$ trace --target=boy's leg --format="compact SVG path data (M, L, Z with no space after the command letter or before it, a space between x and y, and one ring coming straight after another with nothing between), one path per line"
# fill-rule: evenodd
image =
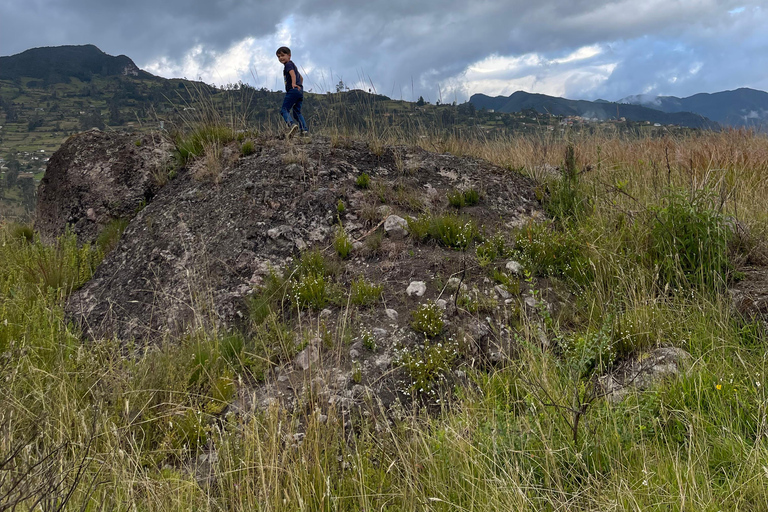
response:
M286 92L282 106L280 112L285 121L289 126L294 123L294 121L291 116L291 111L299 97L295 89L290 91Z
M303 91L300 91L300 95L297 101L293 106L292 111L293 118L297 121L302 132L307 132L308 128L305 120L301 112L301 108L303 103Z

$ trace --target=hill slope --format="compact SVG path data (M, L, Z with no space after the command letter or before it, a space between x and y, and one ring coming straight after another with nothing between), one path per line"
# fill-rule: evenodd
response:
M82 45L80 46L65 46L34 48L12 56L0 57L0 79L12 80L24 77L40 79L49 84L65 82L69 82L69 77L75 77L82 81L89 81L93 75L108 76L127 75L150 79L155 77L150 73L140 70L130 58L124 55L116 56L111 56L103 52L94 45Z

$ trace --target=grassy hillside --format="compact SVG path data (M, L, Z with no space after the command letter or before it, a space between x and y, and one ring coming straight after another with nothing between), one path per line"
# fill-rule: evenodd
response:
M766 263L768 145L764 137L745 132L710 133L660 138L547 132L524 136L472 137L428 136L400 141L443 152L480 157L538 179L541 199L553 220L497 234L514 243L512 255L524 264L524 279L541 279L572 298L563 312L549 314L541 295L531 294L540 312L508 325L517 347L516 357L495 366L479 366L465 346L443 349L439 336L420 359L405 355L396 363L441 392L443 408L424 410L418 390L398 415L385 416L375 402L356 415L344 416L333 406L314 397L291 413L276 407L243 415L226 413L225 405L254 380L249 363L271 357L266 344L292 338L276 318L264 324L257 342L224 332L196 332L149 349L113 339L84 344L62 316L62 300L89 277L108 245L78 247L72 237L63 237L56 246L43 246L27 227L6 224L0 232L0 432L0 506L28 508L41 496L48 508L166 510L558 510L755 510L768 510L768 410L765 324L739 316L731 306L727 288L742 277L741 265ZM655 346L681 347L692 355L691 365L667 382L614 403L596 394L595 379L633 355ZM480 264L498 244L480 240L465 248L467 260L489 271L488 279L503 278ZM453 389L440 388L441 374L458 369L467 375L467 384ZM316 326L329 352L346 350L343 333L326 333ZM370 145L385 144L395 131L366 133ZM466 302L462 314L483 315L483 304ZM337 130L336 143L345 143L344 130ZM743 226L737 233L732 216Z

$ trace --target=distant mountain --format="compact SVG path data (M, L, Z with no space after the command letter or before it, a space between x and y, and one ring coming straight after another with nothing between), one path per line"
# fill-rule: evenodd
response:
M21 77L39 79L45 84L68 82L70 77L75 77L82 81L89 81L93 75L108 76L125 75L148 79L157 78L153 75L139 69L133 61L125 55L111 56L103 52L93 45L33 48L12 56L0 57L0 79L13 80Z
M762 91L746 88L740 88L735 90L712 93L702 93L683 98L671 96L662 96L650 97L646 95L638 95L625 98L620 102L640 105L669 113L685 111L697 113L724 125L757 127L768 128L768 93Z
M594 101L578 100L570 100L563 98L517 91L508 97L498 96L493 98L483 94L476 94L471 96L469 101L477 108L493 109L498 112L510 113L533 109L541 113L547 113L559 116L579 116L587 118L596 118L600 120L619 119L623 117L629 121L647 121L664 125L676 125L694 128L718 128L717 124L701 115L688 112L669 113L639 105L614 103L603 100Z

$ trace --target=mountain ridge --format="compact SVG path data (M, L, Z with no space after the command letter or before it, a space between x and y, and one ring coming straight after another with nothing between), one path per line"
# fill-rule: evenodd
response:
M0 79L12 80L24 77L39 79L46 83L55 83L68 82L71 76L87 83L93 75L109 76L126 75L147 79L155 79L159 77L140 69L130 58L124 55L113 56L104 52L94 45L71 45L33 48L14 55L0 57Z
M614 119L619 120L623 118L629 121L645 121L667 125L678 125L693 128L718 129L717 123L699 114L687 112L681 112L669 113L639 105L603 101L572 100L536 93L530 93L523 91L517 91L507 97L501 96L491 97L484 94L475 94L471 96L469 101L477 108L493 109L498 112L509 113L532 109L538 112L561 116L577 116L602 120Z
M698 113L724 125L752 127L768 127L768 93L759 90L743 87L738 89L711 93L698 93L688 97L635 95L624 98L619 102L643 106L669 113L686 111Z

